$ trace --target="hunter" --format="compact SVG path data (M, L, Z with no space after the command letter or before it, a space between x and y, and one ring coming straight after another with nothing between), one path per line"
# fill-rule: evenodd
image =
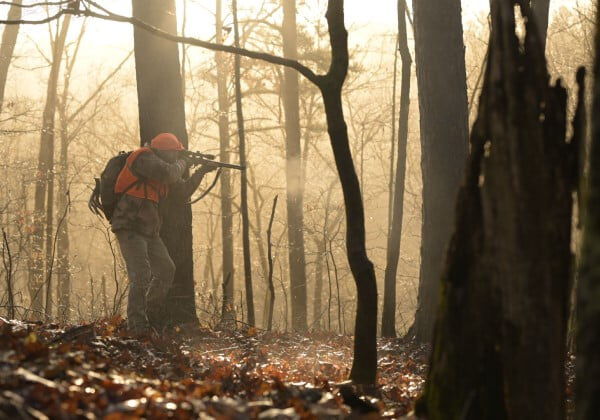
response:
M127 311L127 321L130 332L136 335L149 334L156 323L156 315L164 309L166 298L175 274L175 266L159 234L161 225L160 202L169 194L175 199L187 200L198 187L205 174L216 168L202 164L187 180L182 178L188 166L188 162L180 157L180 151L185 149L175 135L168 133L158 134L146 147L141 147L130 154L117 179L114 192L121 194L111 219L112 230L116 235L127 269L129 280L129 291Z

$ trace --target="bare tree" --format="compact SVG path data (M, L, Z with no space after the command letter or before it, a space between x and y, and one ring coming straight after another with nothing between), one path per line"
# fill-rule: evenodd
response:
M38 167L35 185L33 230L31 244L33 256L31 272L32 276L29 281L30 294L32 308L36 314L41 314L43 307L44 286L46 290L46 317L51 315L52 276L50 272L53 236L54 188L54 158L55 118L57 98L57 89L63 53L70 21L70 16L65 16L52 44L52 59L46 94L46 100L42 118L42 125L38 158ZM46 252L44 260L44 237L46 237Z
M223 291L222 320L228 322L235 318L234 302L235 278L233 244L233 222L232 203L231 180L229 171L223 171L220 178L221 223L222 241L222 271ZM229 104L227 86L227 71L224 54L218 51L215 53L217 81L218 107L219 111L218 120L220 144L220 161L228 163L230 160ZM222 10L222 0L216 0L216 42L222 44L224 40Z
M409 334L414 335L420 341L430 341L438 300L444 256L452 231L453 209L468 151L468 111L462 21L460 0L421 0L413 1L416 63L420 112L423 194L423 206L421 262L418 303L414 324Z
M252 278L252 265L250 251L249 227L248 196L248 189L247 172L243 170L241 176L241 206L243 238L243 252L245 283L246 299L248 318L248 323L251 327L255 325L255 319ZM246 167L246 144L242 100L241 77L241 56L236 54L234 58L236 110L239 142L240 165ZM233 0L232 5L234 21L234 43L236 47L240 48L239 29L237 12L237 0Z
M305 331L307 327L307 307L306 266L304 246L303 193L301 150L301 140L299 98L299 77L297 72L290 68L285 68L283 76L282 93L285 117L286 151L287 216L288 228L290 282L291 297L292 327L295 331ZM282 0L283 10L282 40L284 57L297 61L298 56L296 18L296 0Z
M71 276L70 269L69 211L69 201L68 172L69 164L68 157L68 148L70 140L68 131L67 102L69 93L71 77L85 30L85 25L83 25L72 56L66 60L63 89L57 109L60 123L60 147L58 179L58 195L57 206L59 214L64 212L64 216L57 230L57 256L56 260L57 270L57 316L63 323L68 320L70 305Z
M0 48L0 112L2 111L6 84L8 72L16 44L20 25L6 25L4 31L3 30L2 41ZM12 4L9 10L7 18L9 20L20 20L22 8L21 9L22 0L15 0Z
M267 330L271 332L272 326L272 322L274 310L275 300L275 291L273 281L273 266L272 243L272 228L276 210L278 196L276 195L273 202L271 213L267 230L268 263L269 268L268 275L268 279L269 297L267 315Z
M74 50L71 55L65 53L66 66L63 78L63 90L58 102L57 111L60 123L60 150L58 168L58 190L57 211L60 216L59 224L56 230L56 263L58 306L58 318L65 323L68 319L71 308L70 298L71 293L70 240L69 236L70 210L70 193L69 170L71 165L69 159L69 148L71 144L81 133L92 120L89 115L83 115L86 109L91 108L91 117L97 116L101 111L102 107L95 101L108 84L117 74L132 55L132 51L106 76L83 102L72 110L69 106L71 91L71 82L74 68L77 60L86 27L84 23L75 44Z
M448 252L428 378L418 414L431 419L530 418L563 419L565 415L565 384L566 332L572 256L571 251L572 194L577 185L577 156L581 138L566 139L567 94L561 83L551 84L538 31L527 1L521 0L493 0L489 57L477 118L471 134L471 154L464 183L458 197L455 230ZM526 19L525 36L522 44L516 32L516 5ZM584 87L580 87L580 105Z
M408 134L412 60L409 49L406 20L407 10L405 0L398 0L398 43L402 64L401 99L398 133L398 138L394 193L391 224L388 237L387 248L387 258L384 285L384 300L382 322L382 336L387 337L395 337L396 293L396 277L400 251L402 229L404 197Z

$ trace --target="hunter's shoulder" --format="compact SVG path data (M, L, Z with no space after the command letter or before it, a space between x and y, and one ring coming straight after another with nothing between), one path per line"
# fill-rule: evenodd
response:
M147 160L148 159L159 159L159 158L150 148L146 147L141 147L131 152L130 158L135 158L136 160L141 159Z
M132 152L130 159L133 161L132 164L135 167L146 165L160 165L164 162L150 149L145 147L142 147Z

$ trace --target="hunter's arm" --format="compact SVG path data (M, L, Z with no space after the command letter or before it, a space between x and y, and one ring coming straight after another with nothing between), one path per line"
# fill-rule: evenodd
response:
M181 180L181 178L187 166L186 162L183 159L171 164L165 161L157 156L153 153L142 153L134 162L131 168L135 175L152 180L167 184L174 184Z
M207 171L201 167L194 172L188 179L181 180L171 186L171 190L170 194L181 198L187 200L189 199L199 186L203 178Z

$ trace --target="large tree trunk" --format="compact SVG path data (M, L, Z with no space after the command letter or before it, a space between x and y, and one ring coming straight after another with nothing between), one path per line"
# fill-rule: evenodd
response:
M134 31L134 41L140 128L141 144L148 142L159 133L168 132L174 133L187 149L188 139L185 122L185 112L178 49L177 44L154 35L135 26ZM176 267L175 278L171 289L166 307L167 312L160 322L166 324L194 323L198 321L196 312L193 274L192 223L191 206L187 203L168 198L161 205L163 209L163 225L161 231L161 236ZM132 0L133 16L138 19L169 33L177 33L175 0Z
M576 183L573 166L578 141L566 142L566 91L561 85L551 86L536 25L531 18L527 24L525 41L522 48L515 32L515 5L521 3L523 16L532 16L527 3L520 0L493 0L489 60L477 119L471 137L471 155L464 186L459 194L455 233L450 244L446 268L442 281L443 291L436 324L429 375L418 412L430 419L482 419L531 418L564 419L566 330L571 262L572 193Z
M46 101L42 117L42 125L35 186L33 230L32 234L31 249L33 256L29 288L31 300L31 306L34 312L34 316L39 317L44 310L43 304L44 286L47 292L45 313L49 317L51 309L51 272L50 274L51 256L52 237L54 165L55 118L58 80L66 38L71 16L67 15L63 20L61 27L54 42L52 52L52 61L47 88ZM46 234L47 249L44 256L44 238Z
M590 420L600 418L600 381L600 358L599 354L600 344L600 118L600 54L600 32L596 32L596 59L594 68L593 109L592 134L588 162L588 178L586 182L586 191L582 214L583 235L577 284L577 300L576 307L577 328L576 347L577 351L576 394L576 408L575 419L580 420ZM596 12L597 28L600 28L600 13ZM584 132L585 120L583 120L580 130ZM582 111L581 118L585 115Z
M248 324L255 327L255 318L252 277L252 268L249 233L248 189L247 173L244 169L241 174L241 202L243 253L246 300L248 319ZM241 77L241 56L236 54L234 58L235 76L235 87L236 109L239 143L240 165L246 167L246 147L242 100ZM239 29L237 14L237 0L233 0L232 5L234 21L234 43L236 47L240 48Z
M292 322L292 328L296 331L305 331L307 327L307 296L304 242L302 165L301 160L301 138L299 100L299 77L297 71L286 67L284 71L282 91L285 119L286 147L286 177L288 240ZM290 59L297 60L296 0L282 0L283 10L283 23L282 28L284 57Z
M377 325L377 289L374 268L366 253L364 218L364 211L358 179L354 167L350 149L346 123L344 119L341 94L341 86L335 83L324 83L321 87L327 116L328 130L339 176L341 181L345 204L346 216L346 246L349 265L356 283L358 299L355 326L354 359L350 377L355 382L365 384L374 384L376 379L377 353L376 347ZM335 0L329 4L336 4Z
M6 84L8 72L16 44L20 25L5 25L2 37L2 42L0 48L0 114L2 112ZM21 19L22 11L22 0L15 0L11 6L6 19L12 21Z
M539 30L542 48L544 52L547 41L547 33L549 21L550 0L532 0L531 3L534 18L535 17L537 26Z
M408 46L408 39L406 23L406 5L405 0L398 0L398 47L400 51L402 66L401 99L398 133L398 138L394 195L392 209L392 219L387 244L387 254L384 284L384 299L382 321L382 336L387 337L395 337L396 291L396 280L397 269L400 253L401 238L402 232L404 187L406 166L410 96L412 60Z
M222 321L229 322L235 319L234 292L235 280L233 242L233 221L231 187L230 171L224 170L221 175L220 180L221 195L220 193L221 215L222 249L222 274L223 290ZM220 144L220 162L230 163L229 102L227 88L227 71L223 52L216 52L215 56L217 76L217 88L219 113L218 120ZM218 44L223 44L222 0L216 0L216 40Z
M419 342L430 342L440 291L440 278L446 249L451 235L454 217L454 205L468 151L468 115L465 60L460 0L413 0L416 62L420 112L423 192L423 212L420 279L417 310L412 332Z

